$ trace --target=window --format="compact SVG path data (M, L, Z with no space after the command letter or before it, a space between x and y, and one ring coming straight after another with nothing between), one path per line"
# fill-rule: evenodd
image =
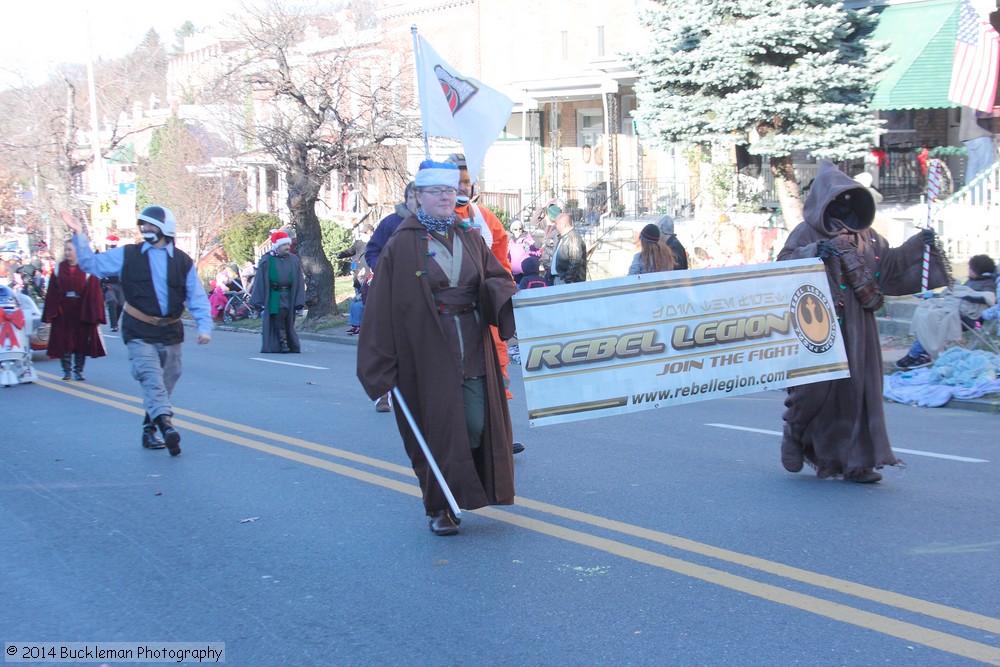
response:
M635 121L633 120L636 110L636 96L633 94L623 94L620 99L620 120L621 122L620 133L624 135L635 136Z
M588 185L604 180L603 163L603 136L604 132L603 119L603 112L601 108L577 109L577 144L579 148L582 165L581 175L584 183Z
M880 111L879 116L886 121L886 128L887 132L916 132L916 114L914 110L906 109L908 110L894 110Z
M601 58L605 56L604 28L604 26L597 26L597 57Z

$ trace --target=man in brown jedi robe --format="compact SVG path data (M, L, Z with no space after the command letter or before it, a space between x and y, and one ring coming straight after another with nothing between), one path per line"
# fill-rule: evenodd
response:
M292 241L286 232L278 231L271 234L272 250L262 257L258 265L251 290L251 304L263 312L262 353L300 353L301 347L295 328L295 316L301 313L304 307L305 298L303 270L298 256L291 253Z
M454 224L459 171L453 164L425 161L416 177L418 210L402 222L380 254L370 288L359 341L357 375L369 397L376 399L395 387L403 396L460 508L473 509L493 504L514 503L512 432L502 374L489 325L497 325L503 341L515 333L511 297L516 291L508 272L500 265L481 236L468 225ZM458 533L457 521L401 409L394 416L421 488L431 531L439 536Z
M883 408L883 365L875 311L882 307L882 294L901 295L917 293L921 288L922 260L925 242L932 246L929 275L929 288L939 287L949 282L945 256L935 244L932 230L925 230L893 249L872 227L876 206L870 191L837 169L832 163L823 161L804 204L804 219L790 234L777 260L817 257L823 258L843 338L851 377L788 388L781 451L782 464L790 473L801 470L805 459L821 478L841 476L849 482L872 483L883 477L873 469L900 464L890 447Z

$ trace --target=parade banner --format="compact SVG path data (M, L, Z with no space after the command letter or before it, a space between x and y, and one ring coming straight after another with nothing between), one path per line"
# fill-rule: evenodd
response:
M595 418L849 377L848 364L822 260L808 259L757 265L656 273L520 291L513 297L529 422L533 426Z

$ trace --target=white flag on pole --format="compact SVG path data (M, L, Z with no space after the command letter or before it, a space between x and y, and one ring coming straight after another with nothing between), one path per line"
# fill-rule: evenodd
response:
M487 151L505 126L514 104L508 97L472 78L464 76L443 60L421 35L417 35L418 48L416 60L423 131L425 135L454 138L462 143L468 168L474 182L477 178Z

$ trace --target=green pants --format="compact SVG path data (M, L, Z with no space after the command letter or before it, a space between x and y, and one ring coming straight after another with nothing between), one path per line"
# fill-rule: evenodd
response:
M481 447L485 425L486 394L484 377L466 379L463 383L464 412L467 426L468 436L471 450Z

